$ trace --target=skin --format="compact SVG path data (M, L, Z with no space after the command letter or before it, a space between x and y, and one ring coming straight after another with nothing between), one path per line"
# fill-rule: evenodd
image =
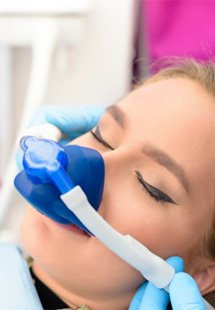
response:
M118 116L112 111L106 112L99 123L99 128L102 138L109 146L103 145L88 132L72 143L97 149L103 155L106 171L104 193L99 212L115 229L124 234L129 234L147 246L151 251L164 258L174 255L181 255L185 261L186 270L194 275L214 263L201 254L202 247L204 238L207 234L214 215L215 146L213 137L215 133L214 112L214 99L199 85L195 82L184 78L174 78L155 82L139 88L129 94L117 104L124 116L124 128L117 122ZM21 228L21 239L26 250L34 259L34 270L38 277L70 305L86 304L93 309L127 309L133 295L138 287L143 281L142 276L135 270L124 262L94 238L68 230L45 217L29 206ZM164 167L164 157L159 156L153 157L151 150L152 145L168 154L184 170L183 179L184 185L170 168ZM146 182L168 195L175 202L155 201L137 179L135 171L138 171ZM203 294L212 288L202 289ZM98 136L98 127L96 132Z

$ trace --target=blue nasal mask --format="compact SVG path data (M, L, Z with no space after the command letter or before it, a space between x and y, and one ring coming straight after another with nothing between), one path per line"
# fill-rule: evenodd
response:
M93 238L95 237L117 255L133 267L137 269L144 277L155 285L160 288L167 288L174 275L174 269L168 263L158 256L154 254L141 243L129 235L123 235L117 231L107 222L103 219L97 211L99 207L102 197L104 182L104 161L101 155L95 150L74 145L62 147L59 143L49 140L28 136L21 139L21 146L24 151L23 164L24 170L17 175L15 179L15 185L18 190L37 210L58 223L67 224L74 224L85 230Z
M57 143L51 140L40 139L31 137L24 137L21 141L21 146L24 151L23 164L24 170L17 175L15 179L15 186L28 202L36 208L40 212L55 221L62 224L74 224L88 232L89 231L72 212L70 212L60 198L61 192L55 184L56 181L61 186L62 192L68 191L68 182L74 187L79 185L86 195L89 202L94 209L98 210L102 198L104 183L104 162L102 156L96 150L75 145L69 145L64 147ZM61 183L62 168L67 173L69 177L67 181Z

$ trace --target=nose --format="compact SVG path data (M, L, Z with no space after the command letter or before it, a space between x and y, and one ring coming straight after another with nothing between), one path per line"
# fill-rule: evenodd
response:
M59 173L63 167L72 181L72 188L78 184L85 193L91 205L97 210L100 204L103 192L104 180L104 162L102 156L95 150L88 148L72 145L64 147L53 141L32 137L28 137L21 143L25 151L23 165L25 170L18 174L15 179L15 185L18 190L38 211L56 221L65 224L73 223L84 228L74 214L68 211L65 206L61 201L60 196L64 187L69 188L62 178L59 178ZM56 183L56 178L61 181L60 188L52 185ZM50 181L54 179L54 182L50 183Z
M129 159L129 155L127 151L123 148L119 148L113 151L103 152L102 155L104 161L105 171L104 187L102 199L102 203L98 211L105 219L109 208L113 203L113 201L116 201L114 194L117 189L121 191L124 186L124 182L122 185L122 180L127 180L130 172L129 165L130 160Z

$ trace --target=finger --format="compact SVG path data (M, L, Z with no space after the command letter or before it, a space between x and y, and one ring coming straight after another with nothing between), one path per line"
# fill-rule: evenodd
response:
M159 289L152 284L153 283L148 283L144 294L144 298L143 298L139 308L136 309L141 310L151 309L156 310L166 310L167 306L169 302L169 295L165 290L161 289Z
M174 268L176 273L181 272L184 270L184 263L182 258L178 256L173 256L169 258L166 261Z
M144 296L140 305L140 310L150 309L157 310L162 310L166 309L169 302L169 294L163 289L159 289L152 284L153 283L148 283L148 284L145 291ZM171 265L172 265L176 272L182 271L184 267L183 260L179 257L174 256L176 257L171 257L167 259L167 262Z
M81 136L82 134L83 136L83 132L72 132L66 135L63 135L63 137L60 141L61 144L65 145L70 143L71 141L72 140L73 140Z
M189 310L201 310L205 309L204 302L197 285L193 278L189 275L183 272L179 273L177 273L173 279L169 287L169 289L171 301L172 306L174 310L180 310L184 309Z
M132 299L131 303L129 307L129 310L139 310L139 309L141 302L142 299L146 288L148 283L149 282L144 282L146 283L143 283L137 291Z
M47 121L51 123L61 129L64 133L69 134L75 132L86 132L93 128L97 123L99 119L104 112L104 108L102 107L85 106L77 107L64 107L58 106L47 111L45 116Z

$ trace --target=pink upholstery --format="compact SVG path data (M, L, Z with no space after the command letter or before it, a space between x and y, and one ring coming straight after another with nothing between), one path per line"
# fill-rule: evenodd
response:
M215 1L211 0L143 0L142 10L143 28L145 25L145 42L147 43L150 62L153 62L161 57L172 56L191 56L200 60L204 60L215 56Z

